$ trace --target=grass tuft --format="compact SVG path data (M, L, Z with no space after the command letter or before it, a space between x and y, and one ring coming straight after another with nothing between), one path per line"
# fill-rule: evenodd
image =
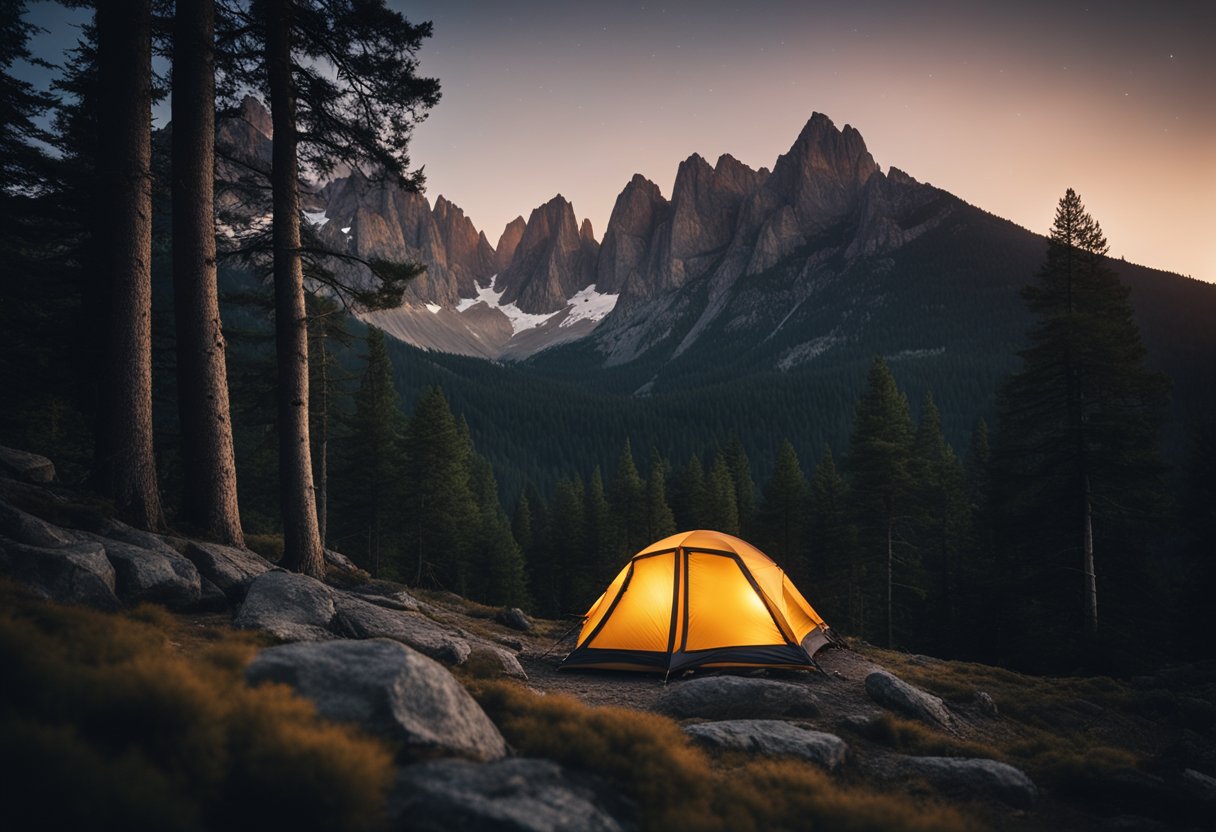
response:
M960 830L975 827L974 819L936 803L842 786L819 769L799 761L754 759L725 754L719 761L692 745L676 723L662 716L618 708L591 708L566 695L541 696L512 683L482 682L474 693L508 740L521 754L546 758L605 778L636 804L644 830L765 830L769 829L864 830Z
M1004 761L1005 756L993 746L975 742L956 739L921 723L884 713L874 717L855 729L863 737L879 744L908 753L923 756L940 756L995 759Z
M0 692L0 763L6 771L6 799L0 803L0 828L137 828L183 830L214 828L375 829L383 824L384 797L393 771L390 753L385 747L344 727L319 721L311 704L283 686L247 687L242 670L256 648L242 634L216 636L188 656L176 644L178 622L170 614L145 606L121 616L44 603L0 582L0 664L5 670Z

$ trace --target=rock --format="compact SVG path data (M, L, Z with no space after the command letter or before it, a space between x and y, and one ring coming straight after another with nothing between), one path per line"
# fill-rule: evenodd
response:
M335 638L329 627L337 614L331 588L308 576L282 571L270 571L253 579L233 623L239 629L254 629L264 631L284 641L315 641Z
M428 607L405 590L389 589L383 585L373 582L349 588L347 592L352 593L369 602L389 609L415 611Z
M670 217L669 203L662 195L658 186L640 174L635 174L616 199L603 239L597 264L596 283L597 291L617 295L630 282L643 283L640 273L645 270L648 247L657 225Z
M336 551L329 549L324 549L324 559L327 566L334 567L342 571L358 575L369 576L367 572L359 567L346 556Z
M533 628L533 623L529 617L520 609L516 607L500 609L495 617L496 621L510 628L524 632L529 631Z
M532 211L509 265L496 275L494 289L503 293L500 304L515 303L520 310L535 314L556 312L565 307L569 298L595 281L595 263L579 234L572 205L560 194Z
M518 216L505 226L495 248L495 273L500 273L509 266L526 228L526 222L522 216Z
M949 728L954 726L954 719L947 707L941 699L911 685L884 671L875 671L866 676L864 684L867 694L878 704L924 722Z
M0 534L13 540L33 546L48 547L56 547L70 545L78 541L78 537L75 533L54 525L26 512L7 502L0 500Z
M1181 776L1181 784L1183 788L1192 798L1205 803L1211 803L1216 802L1216 779L1193 769L1185 769Z
M355 723L367 732L400 744L403 756L433 755L462 756L480 760L494 760L506 755L506 744L496 727L450 672L434 661L392 640L376 639L364 641L345 640L281 645L260 651L245 671L249 683L274 682L287 684L315 703L319 714L326 719Z
M127 604L147 602L161 604L175 610L193 609L198 606L201 595L201 579L196 567L186 558L152 535L146 535L146 539L154 544L156 548L147 548L120 540L86 533L80 534L102 545L106 556L114 568L116 579L116 593Z
M226 595L212 582L200 576L200 595L198 609L205 611L217 611L227 609L229 605L229 601Z
M507 677L527 681L528 677L522 666L514 654L496 645L484 642L474 642L471 647L471 651L467 661L471 665L476 664L478 671L483 675L490 678L496 678Z
M8 475L26 482L44 484L53 482L55 478L55 471L53 463L45 457L32 453L16 449L0 446L0 471Z
M483 764L446 760L418 764L402 770L389 798L389 816L395 826L406 824L419 832L448 832L452 830L501 830L505 832L616 832L635 827L621 823L601 805L613 794L608 785L588 775L574 773L551 761L515 758Z
M460 633L433 621L420 613L386 609L344 592L335 592L333 596L337 613L333 625L334 631L346 637L361 638L389 638L407 645L431 657L452 665L462 664L470 655L471 648L467 640Z
M745 719L701 723L685 726L684 731L698 743L715 749L751 752L772 756L789 756L809 761L833 771L845 762L847 752L847 744L836 735L807 729L785 721L761 719Z
M115 572L101 544L89 541L54 547L35 546L0 537L0 572L16 581L32 588L40 595L54 601L82 604L104 610L116 610L121 606L115 592Z
M207 542L189 541L183 553L197 568L201 576L212 582L232 601L238 601L243 598L252 580L258 576L276 568L273 564L251 551Z
M944 791L961 793L970 796L994 798L1016 808L1027 809L1034 805L1038 795L1036 785L1020 770L1007 764L993 760L978 758L924 757L903 757L899 764L904 770L925 778Z
M813 717L819 714L819 703L814 694L801 685L765 679L731 676L712 676L693 679L666 687L656 704L659 710L678 719L693 718L715 719Z
M982 714L991 718L995 718L1000 714L997 705L991 695L983 691L977 691L975 695L976 705Z

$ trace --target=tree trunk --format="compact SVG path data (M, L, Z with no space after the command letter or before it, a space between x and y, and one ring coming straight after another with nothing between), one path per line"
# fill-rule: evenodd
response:
M151 108L152 96L150 0L103 0L97 4L96 19L100 95L99 128L101 144L99 180L104 216L100 219L102 263L109 285L106 366L103 398L105 439L100 445L99 482L125 520L147 530L164 526L153 449L151 337Z
M1093 545L1092 516L1092 500L1088 476L1084 480L1083 531L1083 571L1085 583L1085 596L1086 632L1091 638L1096 636L1098 627L1097 592Z
M318 452L316 480L316 491L319 537L323 547L327 544L328 507L328 373L329 355L327 345L327 334L323 320L318 333L319 353L320 410L318 421L319 436L317 440Z
M172 140L173 273L176 322L177 377L185 487L183 517L207 537L236 547L245 545L240 522L226 367L225 346L218 305L214 213L214 0L177 0L175 13L173 51Z
M298 175L295 92L291 66L290 0L268 0L265 6L266 22L266 64L273 126L272 165L273 225L272 237L276 346L280 484L285 566L317 578L324 576L323 552L319 534L312 472L308 413L309 391L307 325L300 246Z

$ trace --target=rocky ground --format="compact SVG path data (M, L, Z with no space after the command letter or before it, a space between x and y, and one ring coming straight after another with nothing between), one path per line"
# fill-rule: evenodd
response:
M821 651L821 671L696 672L677 678L604 671L563 672L557 668L572 640L559 641L571 622L533 621L518 610L495 610L445 593L421 592L370 578L339 553L328 552L326 582L283 571L252 551L132 529L54 483L53 467L41 457L0 449L0 573L45 599L115 611L151 601L176 612L188 632L235 628L260 633L265 645L245 671L247 683L284 682L315 703L322 717L355 724L396 747L400 768L390 801L391 814L420 828L627 829L649 823L592 774L551 760L520 758L467 689L490 679L507 679L547 696L562 693L590 706L654 712L675 719L694 743L714 755L793 759L827 772L839 783L958 805L973 825L1012 829L1201 829L1216 801L1216 666L1189 666L1129 680L1036 679L993 668L878 650L864 645Z

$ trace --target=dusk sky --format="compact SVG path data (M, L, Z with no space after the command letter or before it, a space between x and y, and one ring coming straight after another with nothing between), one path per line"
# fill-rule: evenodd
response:
M429 198L451 198L494 243L506 222L561 192L601 237L617 193L637 171L670 193L678 163L695 151L712 161L725 152L754 167L772 166L815 110L858 129L882 169L892 166L1042 234L1049 228L1056 201L1067 187L1075 188L1108 234L1113 256L1216 281L1216 2L1197 0L1142 2L1021 2L841 0L837 2L684 2L630 3L389 0L412 20L433 20L435 33L422 52L422 71L440 79L444 98L415 133L412 158L427 169ZM34 7L45 26L63 16L47 3ZM64 37L57 32L40 42L53 45Z

